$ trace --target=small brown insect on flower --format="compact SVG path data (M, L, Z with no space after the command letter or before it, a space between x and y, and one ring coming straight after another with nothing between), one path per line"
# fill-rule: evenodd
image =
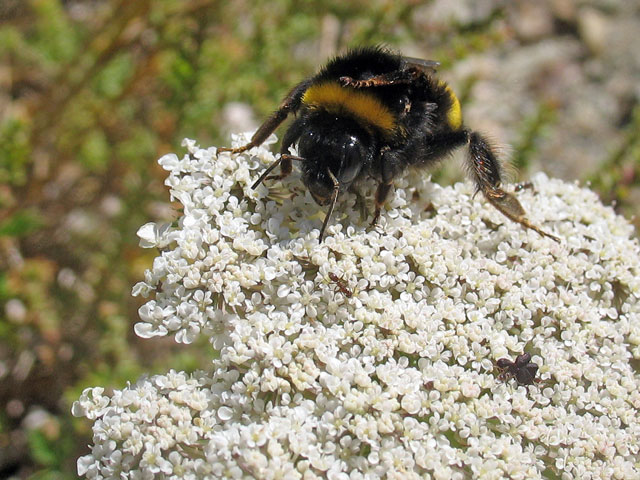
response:
M532 182L523 182L515 185L514 191L517 192L519 192L526 189L530 189L533 190L533 186L534 187Z
M496 362L497 367L503 372L497 377L501 380L506 380L514 377L519 385L532 385L536 380L536 376L538 368L537 364L531 362L531 355L528 353L524 353L519 355L514 362L507 358L498 359Z
M331 280L335 283L336 287L336 291L339 291L348 298L352 297L353 293L346 285L343 279L332 272L329 272L328 275Z

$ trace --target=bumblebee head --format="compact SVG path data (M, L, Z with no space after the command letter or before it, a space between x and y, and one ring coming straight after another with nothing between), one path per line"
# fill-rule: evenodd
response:
M372 160L375 149L371 135L353 120L346 118L325 115L309 118L298 140L298 149L300 156L305 159L301 166L303 182L315 200L320 205L326 205L331 201L336 187L341 191L346 190Z

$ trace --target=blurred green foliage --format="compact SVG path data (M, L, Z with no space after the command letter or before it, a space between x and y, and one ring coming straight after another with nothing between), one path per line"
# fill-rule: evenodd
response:
M625 129L625 138L621 145L609 155L595 174L589 177L593 188L599 192L604 202L613 203L619 210L632 220L638 229L640 219L632 217L637 214L640 195L640 105L636 105L631 114L631 120Z
M506 41L504 30L494 26L503 13L499 8L481 24L451 25L445 29L423 29L416 15L425 1L368 0L311 2L303 0L163 0L1 0L0 7L0 317L0 477L75 478L75 459L86 452L90 433L88 424L71 418L70 405L86 386L120 387L144 373L207 367L211 353L205 342L184 349L167 339L139 341L132 333L141 299L131 298L130 291L158 252L139 249L135 231L148 221L169 221L176 217L168 206L163 172L154 160L170 151L180 152L183 137L196 138L201 145L229 143L223 113L226 104L237 101L252 106L259 120L271 111L288 89L329 56L348 45L382 43L398 47L413 45L442 61L443 69L469 55ZM637 108L626 144L610 158L607 176L600 176L594 184L624 203L625 181L638 182L640 115ZM553 122L553 106L545 105L524 124L515 159L525 168L539 138ZM462 85L463 102L472 84Z

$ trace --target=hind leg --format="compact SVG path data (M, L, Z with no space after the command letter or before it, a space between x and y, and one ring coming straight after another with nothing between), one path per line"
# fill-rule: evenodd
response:
M528 221L525 210L515 196L504 191L501 187L501 171L499 162L490 143L477 132L468 132L468 163L478 190L482 192L489 202L498 210L510 219L526 227L535 231L541 235L559 242L558 238L542 230Z

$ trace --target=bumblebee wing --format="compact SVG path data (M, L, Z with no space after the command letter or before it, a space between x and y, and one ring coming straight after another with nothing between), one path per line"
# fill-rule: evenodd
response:
M404 62L409 66L416 68L424 72L435 72L441 63L433 60L429 60L412 57L402 57Z

